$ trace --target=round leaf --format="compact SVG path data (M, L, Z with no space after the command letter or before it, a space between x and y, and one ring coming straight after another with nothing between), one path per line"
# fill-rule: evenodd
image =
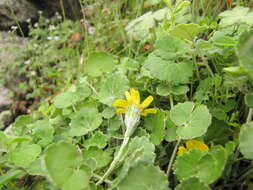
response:
M102 122L102 117L100 113L99 114L97 108L89 107L82 107L71 119L70 127L71 125L70 134L72 136L81 136L87 134L87 133L92 131L99 127Z
M119 190L165 190L169 190L168 185L168 181L166 175L158 168L152 165L143 165L141 164L131 169L130 170L128 174L121 182L118 186Z
M86 70L89 76L97 77L103 74L104 73L109 73L113 71L117 62L112 55L109 54L105 52L92 52L88 57L86 64Z
M50 145L46 150L45 153L45 165L48 175L49 178L59 187L60 187L65 190L80 190L86 188L88 185L88 177L85 171L79 168L80 164L80 154L78 157L78 153L76 147L70 143L61 141L60 143Z
M209 112L208 108L204 105L196 105L192 102L187 102L183 103L180 103L173 107L170 113L170 119L175 123L177 127L177 131L176 131L179 137L183 139L190 139L195 138L201 136L206 133L206 132L208 128L211 123L211 115Z
M253 127L253 122L251 122L244 124L241 128L239 138L239 146L241 151L245 158L252 159L253 159Z

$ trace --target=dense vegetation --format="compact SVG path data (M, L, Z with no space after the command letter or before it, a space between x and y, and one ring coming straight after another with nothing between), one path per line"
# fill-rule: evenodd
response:
M2 190L59 190L101 190L106 189L117 190L198 190L253 189L253 124L252 120L253 108L253 19L252 2L227 0L178 1L164 0L128 0L116 1L90 0L81 2L84 19L77 21L70 21L59 15L49 19L41 16L38 23L30 25L29 42L15 62L9 63L7 69L0 75L4 77L3 83L7 83L18 77L19 85L13 94L17 106L12 106L18 116L11 126L11 130L0 132L0 146L1 150L0 165L0 185ZM11 46L14 55L17 50Z

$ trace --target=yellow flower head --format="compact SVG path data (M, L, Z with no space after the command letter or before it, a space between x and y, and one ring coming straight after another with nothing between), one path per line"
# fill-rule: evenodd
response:
M119 114L126 113L127 109L132 106L134 106L138 108L141 115L143 116L147 116L147 114L154 114L158 111L154 108L145 109L151 104L152 100L153 102L153 98L152 96L148 96L141 104L140 101L140 96L139 91L134 89L135 88L131 88L129 93L128 91L125 92L126 100L122 99L117 99L113 104L113 106L118 107L117 111L115 111Z
M180 155L185 154L183 153L187 152L192 149L197 149L203 151L201 152L207 151L209 150L208 146L204 143L200 141L194 140L189 140L187 141L186 142L186 147L182 146L179 147L178 150L177 154Z

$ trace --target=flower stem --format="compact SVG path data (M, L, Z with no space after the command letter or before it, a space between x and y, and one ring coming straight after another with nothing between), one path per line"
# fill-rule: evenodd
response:
M124 152L125 148L126 148L129 141L129 136L125 136L121 146L117 154L114 158L115 159L111 162L110 166L106 172L100 179L96 184L96 185L100 185L111 173L115 168L119 162Z
M169 177L173 162L176 155L177 150L179 145L181 141L180 137L177 141L177 142L175 146L171 157L169 162L167 170L166 175Z
M247 123L251 121L253 113L253 109L251 108L250 107L249 112L247 118L247 122L246 120Z

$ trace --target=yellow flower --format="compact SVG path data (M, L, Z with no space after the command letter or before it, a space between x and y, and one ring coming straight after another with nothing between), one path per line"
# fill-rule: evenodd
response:
M186 147L182 146L179 147L178 150L177 154L180 155L185 154L183 153L187 152L192 149L198 149L202 151L202 152L207 151L209 150L208 146L204 143L200 141L194 140L189 140L187 141L186 142Z
M139 91L134 89L135 88L131 88L129 93L128 91L125 92L126 100L122 99L117 99L112 105L119 108L115 111L119 114L121 114L126 113L127 109L132 106L134 106L138 108L139 112L142 116L147 116L147 114L153 114L157 113L157 110L154 108L145 109L151 104L152 100L153 102L153 98L152 96L148 96L141 104L140 101L140 96Z

